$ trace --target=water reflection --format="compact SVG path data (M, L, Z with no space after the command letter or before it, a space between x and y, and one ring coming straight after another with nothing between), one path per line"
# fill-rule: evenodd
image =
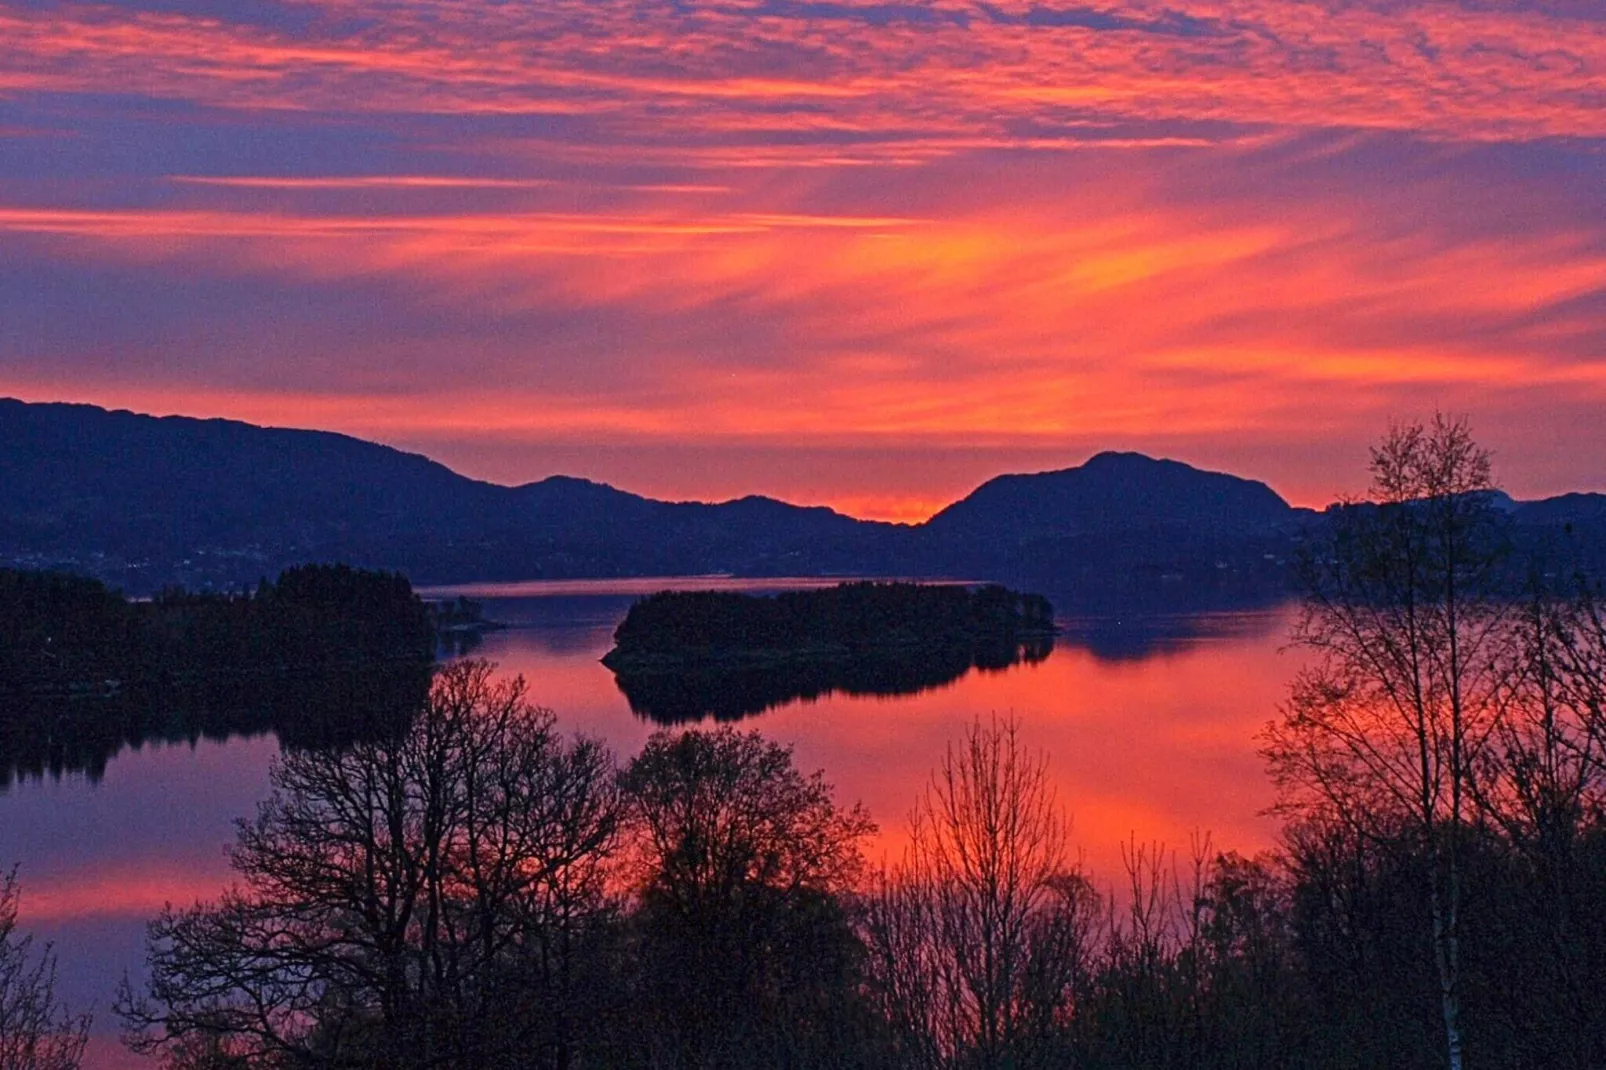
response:
M1296 665L1282 654L1289 618L1285 606L1210 607L1208 611L1180 612L1175 606L1127 608L1082 604L1049 591L1054 604L1072 607L1048 657L1020 659L1001 672L970 668L938 687L887 694L888 688L798 690L794 698L748 719L750 726L795 747L800 766L824 771L843 799L862 801L881 824L880 846L893 855L902 850L903 817L946 745L973 717L1012 712L1022 719L1028 739L1051 754L1061 795L1076 816L1077 838L1094 870L1112 875L1120 873L1120 846L1133 835L1185 846L1194 830L1213 830L1217 843L1250 852L1271 845L1275 822L1261 813L1273 799L1255 744L1256 733L1274 716ZM557 711L561 723L603 737L622 757L634 754L659 722L641 716L600 659L611 647L613 630L641 589L586 598L567 593L547 597L528 587L519 598L487 602L487 614L511 627L489 635L476 653L530 679L533 698ZM718 713L706 696L695 695L680 708L712 719Z
M635 714L659 724L670 725L701 720L730 721L756 715L802 700L812 702L829 695L895 697L931 691L951 685L973 669L998 673L1018 664L1042 662L1053 650L1053 638L1043 637L1024 643L972 650L942 649L884 654L849 659L782 664L759 669L701 668L687 672L619 673L614 680Z
M122 751L157 743L195 743L201 740L223 741L272 733L283 746L308 748L338 745L403 730L427 693L431 669L426 665L394 663L379 665L281 673L220 673L187 683L76 697L0 696L0 793L20 779L81 775L92 785L104 778L109 762Z
M976 715L1016 713L1028 743L1049 753L1058 794L1075 817L1073 835L1090 870L1111 882L1121 873L1120 846L1134 835L1186 848L1190 831L1210 830L1219 846L1251 852L1272 844L1276 822L1261 815L1273 795L1256 751L1255 734L1275 713L1295 666L1280 654L1289 618L1281 609L1204 613L1091 611L1046 591L1062 609L1061 634L1044 658L1023 657L1006 668L966 668L939 687L890 693L880 683L807 691L746 723L793 748L801 769L823 769L842 800L863 802L882 827L872 855L897 857L909 806L946 747ZM74 751L37 721L28 746L14 748L7 769L28 771L0 796L0 865L21 864L24 924L58 945L64 999L100 1011L90 1070L120 1062L115 1020L105 1011L124 972L139 984L143 927L165 902L215 897L229 879L225 852L236 818L249 817L267 790L266 769L280 742L307 742L384 682L323 679L295 691L217 692L120 709L93 704L51 715L78 718L88 740ZM487 634L474 652L528 678L534 700L555 710L562 728L600 737L623 759L637 752L656 724L639 716L600 660L631 601L646 591L597 584L593 595L569 585L555 593L527 586L506 599L484 590L463 592L485 600L485 615L509 627ZM273 710L305 709L297 723ZM773 591L785 581L767 581L754 587Z
M1106 662L1139 662L1208 642L1251 640L1263 638L1277 629L1282 619L1272 606L1257 610L1224 610L1207 612L1076 615L1060 619L1060 643L1085 650L1096 659Z

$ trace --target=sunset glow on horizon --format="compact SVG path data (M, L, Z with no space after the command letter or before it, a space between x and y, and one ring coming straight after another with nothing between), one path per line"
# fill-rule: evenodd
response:
M994 474L1065 467L1103 449L1137 449L1264 480L1296 504L1320 505L1364 482L1365 445L1391 421L1441 409L1466 413L1517 497L1606 488L1606 155L1606 9L1584 0L1030 2L949 0L546 0L528 4L353 0L0 1L0 395L336 430L427 454L469 475L515 484L562 472L665 498L721 499L757 492L868 517L918 521Z

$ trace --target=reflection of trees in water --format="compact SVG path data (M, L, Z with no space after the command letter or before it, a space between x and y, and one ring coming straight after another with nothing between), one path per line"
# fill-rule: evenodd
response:
M761 668L733 668L710 664L683 672L617 673L615 682L637 715L664 725L705 719L735 720L765 712L801 699L812 701L831 694L893 697L931 691L951 684L973 669L999 672L1017 664L1041 662L1052 652L1054 641L1049 635L1018 643L1001 643L874 653L851 658L784 661Z
M479 606L466 600L432 610L415 595L405 577L335 565L309 565L289 570L249 592L230 594L166 591L150 602L132 603L94 580L70 575L0 569L0 790L14 778L83 772L97 781L110 758L126 746L273 733L289 747L341 744L403 729L426 696L438 643L436 622L455 640L478 628Z
M468 656L480 647L484 640L484 633L478 630L443 632L437 636L437 656L446 659Z
M0 699L0 791L19 779L85 774L92 782L100 780L110 760L125 748L155 743L178 743L275 733L285 747L302 748L343 745L357 740L380 738L404 730L427 695L433 666L426 662L391 663L258 673L222 673L187 683L135 688L118 694L70 698L10 696Z

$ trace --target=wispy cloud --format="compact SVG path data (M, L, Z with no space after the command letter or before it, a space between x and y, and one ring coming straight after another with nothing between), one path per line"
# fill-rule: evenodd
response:
M350 176L231 176L175 175L170 180L181 184L253 189L315 190L424 189L531 189L554 185L551 179L503 179L462 176L386 175Z
M889 123L955 137L996 136L1009 121L1055 122L1067 110L1113 118L1412 130L1440 136L1492 139L1602 135L1606 24L1517 8L1481 8L1443 2L1375 6L1256 0L1100 7L1009 2L993 4L644 4L619 0L570 0L475 9L435 0L398 4L330 3L297 34L205 16L67 3L42 11L0 9L0 65L10 86L66 92L122 91L225 107L364 112L584 116L618 131L643 131L671 117L695 125L760 114L777 129L802 129L825 118L845 129L877 130Z

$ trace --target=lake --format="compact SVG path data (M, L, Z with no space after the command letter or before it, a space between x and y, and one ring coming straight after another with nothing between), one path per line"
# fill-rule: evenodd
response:
M996 671L973 671L939 688L896 697L835 695L797 701L739 722L793 746L801 769L823 769L842 802L862 801L881 826L870 850L873 860L897 855L910 806L949 743L976 717L1015 716L1027 743L1046 752L1060 798L1073 817L1073 838L1100 885L1119 883L1123 843L1161 841L1186 855L1191 837L1208 832L1217 848L1250 853L1274 844L1277 822L1261 814L1273 798L1253 737L1277 713L1298 655L1281 652L1292 616L1286 606L1228 612L1069 615L1049 657ZM236 818L250 816L265 793L277 740L267 735L128 748L111 759L97 782L82 774L22 780L0 793L0 865L19 864L24 928L57 945L62 995L77 1009L92 1005L97 1013L90 1070L143 1063L121 1051L109 1005L125 972L137 981L142 973L144 923L166 903L214 897L230 878L225 854ZM562 727L602 737L623 758L635 753L656 727L635 714L599 658L610 648L612 631L636 597L664 588L768 590L829 585L837 580L755 581L701 578L480 585L424 591L432 599L464 594L484 602L486 617L507 623L473 652L527 678L533 700L556 711Z

